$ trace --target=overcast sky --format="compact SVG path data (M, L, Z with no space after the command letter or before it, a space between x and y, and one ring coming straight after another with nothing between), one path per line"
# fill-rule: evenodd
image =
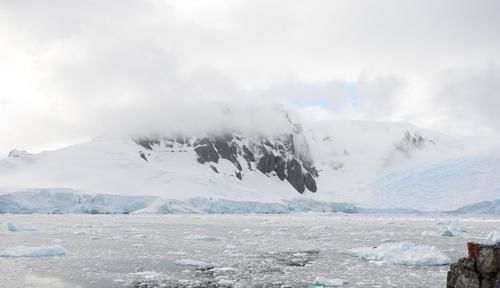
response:
M36 151L63 146L113 131L135 131L148 127L154 129L171 128L188 129L222 125L230 120L219 116L221 106L233 108L234 125L249 125L263 129L270 125L273 104L281 104L308 120L337 119L357 119L410 122L422 127L456 135L494 135L500 133L500 1L423 0L419 1L392 0L300 1L245 0L175 1L154 0L72 1L26 1L0 0L0 155L14 148ZM253 118L250 122L240 120Z

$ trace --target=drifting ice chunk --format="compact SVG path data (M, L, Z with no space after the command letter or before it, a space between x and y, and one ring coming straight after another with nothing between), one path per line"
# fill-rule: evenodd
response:
M289 232L287 228L279 228L270 232L272 236L283 237L289 236Z
M445 265L451 263L451 259L436 248L436 247L428 245L417 245L407 242L401 242L399 243L386 243L376 247L371 247L351 249L349 251L352 255L380 264L395 264L413 266L413 265L420 266L426 266Z
M348 281L344 279L336 278L331 279L327 279L323 277L316 277L312 284L313 284L314 287L340 287L345 285L348 284Z
M500 232L496 231L491 232L488 236L487 239L497 244L500 244Z
M218 268L214 268L214 271L217 272L222 273L231 272L235 272L239 271L235 268L231 267L222 267Z
M197 260L187 259L183 259L179 260L176 260L175 263L177 265L193 268L197 270L207 270L213 268L213 266L205 262Z
M24 227L16 225L12 223L7 223L7 230L11 232L22 232L37 231L37 229L30 227Z
M448 237L452 237L460 235L465 231L455 226L450 225L449 227L443 228L438 231L438 235L441 236Z
M236 280L224 279L220 279L218 282L218 284L224 287L225 286L227 286L232 287L236 282Z
M146 279L157 279L162 277L163 275L163 274L158 272L152 271L140 271L142 272L129 273L129 275L132 275L140 277Z
M171 255L182 256L186 255L186 253L182 251L174 251L170 250L166 252L168 253L166 254Z
M184 239L189 240L209 241L214 241L218 240L218 238L214 236L202 235L189 235L185 237L184 238Z
M1 251L0 252L0 257L38 257L59 256L66 255L68 251L61 246L57 245L47 247L34 247L18 246Z

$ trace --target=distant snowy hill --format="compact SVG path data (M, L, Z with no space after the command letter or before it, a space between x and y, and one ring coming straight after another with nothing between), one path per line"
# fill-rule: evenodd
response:
M28 199L36 199L49 205L46 211L53 211L58 204L54 196L68 198L59 204L66 207L62 212L91 211L94 203L110 213L142 211L150 213L170 211L203 212L219 209L224 213L239 208L237 201L270 212L311 211L315 205L321 211L344 211L336 206L332 208L333 203L352 203L358 206L373 208L397 208L427 210L451 210L476 202L497 199L500 195L500 153L495 152L497 145L490 140L452 137L420 129L409 124L357 121L331 121L300 124L289 120L290 131L273 135L244 134L240 132L210 133L203 135L144 135L133 137L100 137L90 142L36 154L14 150L0 163L0 211L38 211ZM96 194L121 196L93 198ZM275 205L263 208L262 203ZM210 203L200 199L219 201ZM302 205L299 201L313 201ZM354 206L340 206L349 210ZM24 191L16 196L10 193Z
M496 215L500 216L500 199L498 199L494 201L484 201L477 203L468 205L453 211L449 211L450 214L481 214Z

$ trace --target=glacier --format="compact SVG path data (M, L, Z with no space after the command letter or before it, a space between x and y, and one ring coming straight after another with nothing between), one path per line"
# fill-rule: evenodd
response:
M357 209L354 205L347 203L337 203L317 201L297 198L279 202L271 203L252 201L239 201L199 197L185 200L169 199L165 200L155 196L136 196L104 195L100 194L94 195L81 194L67 189L42 189L36 190L22 191L0 195L0 213L23 214L41 213L46 214L173 214L246 214L250 213L271 214L282 214L306 212L312 212L335 213L339 212L350 213L356 213Z

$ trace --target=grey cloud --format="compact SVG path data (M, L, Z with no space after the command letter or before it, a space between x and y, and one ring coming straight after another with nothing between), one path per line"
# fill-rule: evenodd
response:
M458 132L462 130L468 134L474 134L474 132L485 133L496 133L500 132L500 119L498 110L500 106L500 68L496 65L491 65L481 69L455 69L446 71L439 74L434 81L434 96L436 107L435 112L446 116L447 121L441 125L452 126L454 130Z
M186 2L164 1L60 1L0 1L0 76L5 82L0 87L0 153L15 147L37 148L74 141L111 131L172 130L201 130L216 127L280 130L284 123L268 120L276 117L273 102L293 106L298 109L308 109L316 103L335 118L359 118L381 120L408 119L418 122L429 117L429 107L446 107L441 124L427 128L451 127L445 123L467 122L471 126L500 130L494 116L493 105L497 104L498 72L466 72L445 77L439 86L432 77L438 71L463 67L465 71L492 62L500 62L500 18L496 15L500 5L499 1L406 1L386 0L373 2L361 1L230 1L181 10L178 5L194 5ZM413 78L423 79L432 87L427 98L417 99L407 89ZM359 99L355 104L344 91L336 86L335 82L356 85ZM410 100L416 103L408 112L404 104ZM291 95L304 103L297 105L289 100Z

